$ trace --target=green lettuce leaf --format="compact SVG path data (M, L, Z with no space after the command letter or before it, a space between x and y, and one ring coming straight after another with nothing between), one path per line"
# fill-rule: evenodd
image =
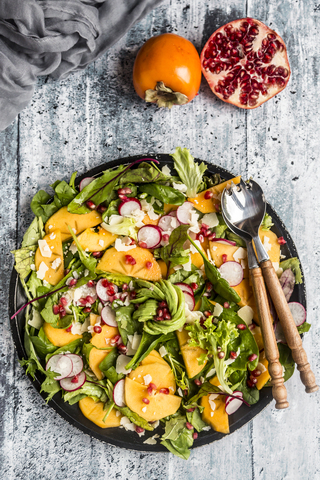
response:
M196 196L198 188L202 181L203 175L207 168L204 163L199 164L195 163L194 159L189 150L185 148L177 147L175 151L171 156L173 157L174 161L174 166L181 180L187 187L187 196L192 198Z
M137 234L136 221L132 218L123 218L120 224L109 225L105 223L102 225L105 230L113 234L131 237L132 238L136 240L137 238Z
M23 237L21 248L28 247L35 245L38 246L38 240L43 238L45 234L41 217L35 217L25 233Z
M30 266L34 264L34 256L37 248L36 244L31 246L22 248L18 250L11 251L15 259L15 263L14 267L21 279L23 280L29 275L32 270Z
M185 202L186 198L182 193L175 189L171 187L163 185L153 183L149 183L140 186L139 191L148 194L152 197L154 197L164 203L175 205L181 205Z
M279 267L283 269L283 271L287 270L289 267L292 270L295 276L295 283L297 284L301 284L302 282L302 273L301 271L299 259L297 257L293 257L288 259L281 262L280 261Z
M186 460L190 457L190 448L193 444L193 430L186 429L186 417L182 416L178 416L176 417L172 417L165 425L165 432L161 440L161 444L165 446L170 452L179 457Z
M154 163L142 162L138 168L134 169L127 170L124 175L123 174L119 181L119 184L135 184L159 182L164 182L170 179L158 169Z
M272 221L272 217L270 215L266 213L263 220L261 224L261 229L265 231L266 231L270 230L273 225L274 225Z

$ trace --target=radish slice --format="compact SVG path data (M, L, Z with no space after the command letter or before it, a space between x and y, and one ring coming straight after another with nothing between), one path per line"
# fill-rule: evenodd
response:
M69 376L71 373L73 369L73 364L71 358L70 359L67 355L59 354L50 358L46 365L46 370L52 369L50 370L59 374L54 378L56 380L60 380L65 378ZM60 357L58 358L55 357Z
M295 284L295 276L291 269L289 268L282 273L280 278L279 280L287 302L289 302L291 296L293 292Z
M297 302L289 302L288 305L290 309L292 316L297 327L301 325L305 322L306 318L306 311L302 304L301 304Z
M209 241L216 242L217 242L221 244L228 245L236 246L236 242L226 239L222 238L221 238L215 238Z
M105 306L101 311L101 318L104 323L109 326L113 327L117 327L118 325L116 319L116 315L115 313L110 306Z
M169 214L161 217L158 223L158 227L162 229L163 231L172 233L173 230L179 226L180 226L180 222L177 220L176 216L173 216Z
M226 399L225 410L228 415L230 415L236 412L241 406L243 402L242 400L243 396L242 392L236 391L232 394L240 398L230 397L229 397Z
M125 399L125 381L124 379L120 379L115 385L113 391L113 399L115 403L118 407L124 407L126 406Z
M68 376L68 378L71 377L78 375L82 372L83 368L83 361L80 355L72 354L64 354L71 359L73 366L72 372Z
M94 180L94 177L87 177L85 178L80 182L79 186L79 190L81 191Z
M229 261L222 264L219 269L221 276L226 280L227 280L231 287L236 286L240 284L243 278L243 269L241 265L237 262L233 261Z
M189 310L192 311L194 310L195 304L194 296L189 293L185 291L183 291L185 299L185 302L188 307Z
M176 283L175 285L180 287L179 288L184 292L186 292L193 296L194 294L194 293L190 285L187 284L182 282L178 282L180 283Z
M84 384L86 380L86 376L84 372L79 373L81 374L75 376L71 378L65 378L60 380L60 385L64 390L69 392L77 390L81 388Z
M176 219L177 215L177 211L175 210L174 210L170 212L166 215L173 217L175 217Z
M124 216L128 216L132 215L133 212L139 209L140 210L142 209L141 204L139 200L134 198L128 198L130 199L123 200L120 204L118 208L118 211L120 215Z
M153 225L147 225L142 227L141 227L138 232L138 242L139 246L145 245L144 248L155 248L160 244L162 237L161 229L157 226Z
M189 224L191 212L194 207L193 203L189 202L186 202L182 204L184 205L179 206L177 210L177 218L181 224Z

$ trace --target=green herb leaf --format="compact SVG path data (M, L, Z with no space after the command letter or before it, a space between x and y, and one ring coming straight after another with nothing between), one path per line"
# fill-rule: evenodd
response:
M301 284L302 282L302 273L301 271L299 259L297 257L293 257L288 259L281 262L280 261L279 267L283 269L283 271L287 270L289 267L292 270L295 276L295 280L296 284Z
M185 202L186 198L182 193L175 189L171 187L154 183L148 183L150 184L141 185L139 189L140 192L146 193L159 200L164 203L175 205L181 205Z
M303 323L303 324L298 327L297 327L299 334L305 333L309 331L311 327L311 324L310 324L306 322Z
M194 159L189 150L185 148L177 147L175 151L171 156L173 157L175 169L179 175L180 179L187 187L187 196L192 198L196 196L198 188L202 181L203 175L207 168L204 163L199 164L195 163Z
M77 247L80 259L82 263L85 267L87 269L92 273L94 273L97 264L97 260L94 257L87 255L83 248L81 246L78 240L70 226L68 224L68 228Z
M44 223L58 210L57 206L53 203L47 204L47 202L51 199L51 195L44 191L45 190L40 190L33 198L30 205L33 212L36 216L41 217Z
M261 224L261 229L265 231L266 231L270 230L273 225L274 225L272 221L272 217L270 215L266 213L263 220Z
M179 416L177 417L172 417L165 425L165 432L162 438L161 444L165 446L170 452L183 459L187 460L190 456L190 452L189 448L193 445L193 431L186 428L186 417Z
M167 181L169 177L165 175L158 169L154 163L149 163L143 162L138 168L134 169L127 170L125 174L119 179L119 184L132 184L130 183L136 184L158 182L163 182Z
M32 270L30 266L34 264L34 253L37 248L36 244L31 246L22 248L18 250L11 251L15 259L15 263L14 267L21 279L23 280L29 275Z
M44 230L43 229L43 223L41 217L35 217L26 232L23 237L23 240L21 246L22 248L27 247L33 246L34 245L38 246L38 240L42 238L45 234Z

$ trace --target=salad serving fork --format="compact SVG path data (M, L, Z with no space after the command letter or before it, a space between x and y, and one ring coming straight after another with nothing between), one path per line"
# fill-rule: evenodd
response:
M261 187L252 180L245 182L241 179L239 184L232 184L230 188L223 191L221 201L222 215L229 229L244 240L247 246L250 280L253 290L259 317L265 349L266 358L269 364L268 368L271 377L272 391L275 400L277 409L283 409L289 407L277 345L266 290L266 285L269 292L281 324L288 345L292 352L292 356L300 373L301 382L305 385L307 393L313 393L319 389L307 358L302 342L272 263L259 237L259 229L266 211L266 201Z

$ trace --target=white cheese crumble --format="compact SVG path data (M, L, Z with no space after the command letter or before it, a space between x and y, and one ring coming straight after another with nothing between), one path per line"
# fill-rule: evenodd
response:
M52 262L51 267L52 269L57 270L60 266L62 262L60 257L57 258Z
M148 374L143 377L144 381L144 383L147 387L152 381L152 378L150 374Z
M268 252L272 249L272 245L270 244L269 237L265 236L264 237L263 245L266 251L267 252Z
M178 393L180 397L183 397L183 393L181 388L179 386L178 391Z
M234 252L233 257L236 262L241 263L241 260L243 260L247 258L247 250L245 248L241 247L240 247Z
M219 221L216 213L208 213L210 214L205 214L202 219L201 222L206 225L210 228L212 228L218 225L219 223Z
M251 325L253 319L254 313L253 309L249 306L244 306L237 311L238 316L247 324L245 325Z
M223 311L223 307L218 303L216 303L214 307L213 314L215 317L219 317Z
M128 238L130 237L124 237L122 238L117 238L115 242L115 248L117 251L121 251L125 252L133 249L137 247L136 246L135 244L132 245L128 244ZM130 242L131 244L131 239Z
M211 415L212 417L213 415L213 413L216 407L216 403L215 405L214 401L218 396L218 394L210 394L208 399L211 410L212 410Z
M187 304L185 302L185 313L186 323L193 323L197 320L201 318L203 316L202 312L198 311L190 311Z
M72 243L69 248L70 252L74 255L77 251L77 247L75 243Z
M36 269L35 264L31 264L30 266L31 270L35 271Z
M173 182L172 184L173 188L181 192L182 193L186 193L188 188L187 187L186 185L182 183L182 184L175 183Z
M121 373L125 375L129 374L131 371L131 369L125 369L125 367L131 360L131 358L125 355L122 355L122 354L118 356L116 363L116 371L119 375Z
M215 368L213 368L209 370L206 375L206 378L208 378L214 375L216 372Z
M45 263L43 262L41 262L39 268L37 272L37 278L41 279L39 280L44 280L44 278L46 273L49 269Z
M166 165L162 167L162 173L167 176L171 176L171 172L170 168Z
M147 439L142 443L146 444L153 445L157 444L157 440L156 439L160 437L158 434L155 434L155 435Z
M42 257L50 258L52 254L52 252L46 240L43 239L41 240L42 239L38 240L38 243L41 255L42 255Z
M163 357L168 354L168 352L166 348L164 347L166 346L161 346L159 350L159 355L160 353L161 357Z
M190 256L188 262L182 265L183 270L190 272L192 269L191 257Z
M50 239L53 240L56 238L56 235L53 231L49 236Z
M135 431L135 426L134 424L130 422L129 418L125 416L123 416L120 421L120 425L124 427L126 431Z
M150 203L143 199L141 201L141 205L143 212L144 212L148 215L151 220L156 220L160 218L160 215L156 214L154 211L153 207Z
M145 413L147 409L146 405L145 407L142 408L142 412Z
M74 293L73 300L75 304L75 305L79 306L82 304L78 301L82 298L86 298L87 296L91 296L94 298L96 298L96 291L95 287L88 287L87 283L81 286L82 287L75 288Z

